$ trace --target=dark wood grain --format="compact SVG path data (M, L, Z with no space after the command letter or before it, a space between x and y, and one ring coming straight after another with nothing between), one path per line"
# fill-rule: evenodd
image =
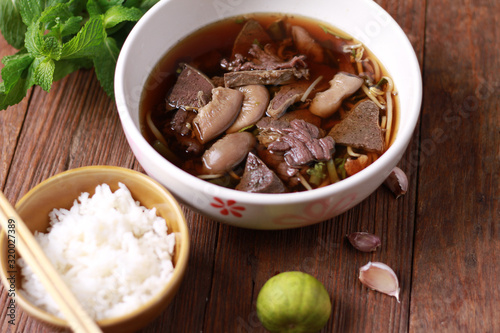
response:
M420 148L418 198L410 329L417 332L429 331L452 332L464 331L475 332L498 332L500 328L500 224L498 198L500 164L499 159L499 95L500 81L497 74L500 64L497 50L500 43L500 27L494 23L492 13L500 13L500 3L496 1L458 1L453 4L435 1L427 9L424 78L424 108Z
M281 231L256 231L231 227L209 219L185 207L192 243L189 266L177 296L164 313L140 332L265 332L256 315L255 304L259 290L267 280L278 272L298 270L314 275L325 285L332 299L332 315L323 332L500 332L500 250L499 229L500 213L498 205L500 160L499 81L497 74L500 69L497 53L500 31L494 17L500 10L499 3L493 0L463 1L378 0L379 4L400 24L412 43L421 66L424 80L424 101L420 121L408 148L399 165L409 176L409 191L398 200L383 186L360 204L339 217L305 228ZM54 84L49 94L35 86L20 104L0 113L0 187L13 204L39 182L61 171L87 165L110 164L143 171L130 150L122 130L114 103L103 93L92 70L81 70ZM368 289L358 281L358 270L369 261L381 261L391 266L399 277L401 290L400 304L393 298ZM0 332L55 332L60 331L30 318L18 306L15 327L8 324L5 305L0 310ZM344 236L352 231L368 231L381 236L383 246L376 252L367 254L354 250ZM16 52L0 37L0 56ZM7 293L1 286L0 305L7 304Z
M26 97L20 104L8 108L8 112L0 112L0 189L3 188L10 166L11 161L16 147L17 141L23 122L28 103L29 97ZM0 33L0 57L2 57L13 54L17 51L11 45L10 47ZM5 66L0 62L0 70ZM31 91L27 94L30 95Z

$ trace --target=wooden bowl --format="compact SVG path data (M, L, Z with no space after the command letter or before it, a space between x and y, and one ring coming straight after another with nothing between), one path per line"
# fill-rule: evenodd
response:
M101 320L96 322L104 332L131 332L142 328L158 316L168 305L174 297L179 287L187 266L189 253L189 234L186 219L178 203L170 193L160 184L146 175L139 172L124 168L108 166L90 166L70 170L56 175L42 182L27 193L16 205L16 210L32 232L46 232L49 225L49 212L55 208L64 208L69 209L82 192L88 192L93 195L97 185L105 183L109 185L112 191L117 190L119 181L126 185L134 198L147 208L157 208L157 214L166 220L169 233L173 232L176 236L175 252L173 257L174 271L172 277L152 299L134 311L122 316ZM8 267L9 251L6 233L2 230L0 237L0 271L2 282L8 291L12 289L15 295L14 300L30 315L46 323L61 327L69 327L67 322L45 311L34 305L23 296L20 269L13 273L12 269ZM15 280L15 288L11 283L7 278L13 276ZM20 255L15 253L17 259Z

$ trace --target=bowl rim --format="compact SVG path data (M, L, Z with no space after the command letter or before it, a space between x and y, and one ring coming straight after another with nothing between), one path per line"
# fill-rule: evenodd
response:
M214 193L223 198L233 198L240 202L245 202L257 205L263 204L268 205L278 205L286 202L290 204L321 199L326 196L344 192L349 189L356 187L370 179L377 170L382 170L386 167L393 165L395 160L399 163L400 159L407 147L412 137L419 119L422 102L422 79L420 67L416 54L407 36L397 22L379 5L371 0L355 0L374 10L386 14L392 31L398 38L399 46L405 49L408 56L406 64L414 79L411 102L406 107L408 111L407 119L405 123L405 129L403 133L400 123L396 136L391 145L378 159L367 168L337 183L311 191L273 194L265 193L249 193L219 186L198 178L177 167L162 156L148 143L132 119L125 97L124 76L127 63L131 62L130 57L130 51L141 38L142 31L147 25L149 19L161 11L163 7L168 6L171 0L166 0L156 4L139 20L127 38L118 57L115 75L115 94L117 107L122 126L128 140L132 140L137 147L157 165L161 166L168 174L174 174L183 183L196 189L202 189L206 193ZM215 18L211 23L230 16ZM352 35L357 39L366 44L359 36ZM185 37L197 29L193 29L184 35ZM389 174L389 170L385 176Z
M175 211L175 215L180 218L178 222L178 226L179 230L176 234L176 244L180 241L179 251L178 258L171 277L159 292L154 295L145 303L134 310L123 315L104 319L95 322L102 328L104 328L115 325L146 312L150 308L154 307L161 304L162 298L171 290L180 284L186 271L189 257L190 243L190 236L186 218L179 203L171 193L162 185L157 181L142 172L122 167L103 165L91 165L67 170L52 176L39 183L27 192L15 205L16 209L29 199L43 187L48 184L58 180L72 177L78 175L104 171L117 174L123 178L128 177L138 178L152 190L161 192L169 204ZM43 321L62 327L69 327L67 321L48 312L35 305L20 293L16 293L16 298L18 302L25 311L31 315ZM0 271L2 281L5 286L4 262L3 255L0 259L1 264ZM4 230L0 230L0 246L3 252L3 246L5 242L6 234ZM17 274L22 274L19 270Z

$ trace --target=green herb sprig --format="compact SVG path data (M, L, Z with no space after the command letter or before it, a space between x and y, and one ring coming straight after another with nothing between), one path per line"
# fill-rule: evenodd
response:
M97 77L103 89L110 97L114 98L113 82L116 62L122 45L133 26L158 0L19 0L0 0L0 30L8 43L19 50L16 54L7 56L2 59L4 66L1 72L2 82L0 82L0 110L4 110L9 106L17 104L26 96L27 92L34 84L48 92L54 82L81 68L94 68Z

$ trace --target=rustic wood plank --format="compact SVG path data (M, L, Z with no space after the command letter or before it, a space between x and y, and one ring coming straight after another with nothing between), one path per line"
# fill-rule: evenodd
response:
M455 332L459 331L478 332L500 332L500 285L497 280L500 275L499 190L498 180L500 167L498 149L500 142L498 127L499 123L499 99L498 90L500 82L496 74L500 66L497 50L500 42L500 27L495 22L495 15L500 12L500 3L496 1L433 1L427 10L424 79L424 109L422 121L422 137L420 150L418 200L410 328L411 332Z
M10 165L15 149L19 134L21 130L28 105L29 95L31 95L31 91L29 91L28 96L18 105L10 107L6 110L0 112L0 189L3 189L4 185L4 181L9 171ZM16 49L8 44L0 33L0 60L5 56L15 54ZM0 70L5 66L1 63L0 63Z
M379 0L380 4L395 18L409 37L424 68L425 95L422 122L400 164L410 177L410 190L404 198L395 200L385 188L381 188L354 209L330 221L306 228L278 232L243 230L219 224L185 208L193 242L191 258L186 277L173 303L162 315L142 331L207 332L265 332L255 314L255 300L262 285L275 273L287 270L301 270L314 275L324 283L332 298L333 314L324 331L330 332L477 331L492 332L500 330L499 257L493 254L499 253L498 196L499 145L498 118L498 80L494 75L500 65L495 53L499 31L493 20L500 7L492 0L448 2L430 2ZM113 104L100 89L92 71L80 71L56 83L49 94L35 88L30 99L0 114L0 187L5 189L10 200L14 202L36 184L58 172L83 165L110 164L142 170L128 148ZM401 282L401 304L385 295L369 290L358 282L356 270L370 260L385 262L394 268ZM345 234L361 230L381 235L383 245L376 253L366 254L355 251L345 240ZM0 331L5 332L51 332L55 330L28 317L21 309L17 309L16 328L7 324L6 309L0 310ZM0 54L10 53L0 38ZM1 286L0 304L6 304L6 294ZM424 63L424 25L427 21Z

